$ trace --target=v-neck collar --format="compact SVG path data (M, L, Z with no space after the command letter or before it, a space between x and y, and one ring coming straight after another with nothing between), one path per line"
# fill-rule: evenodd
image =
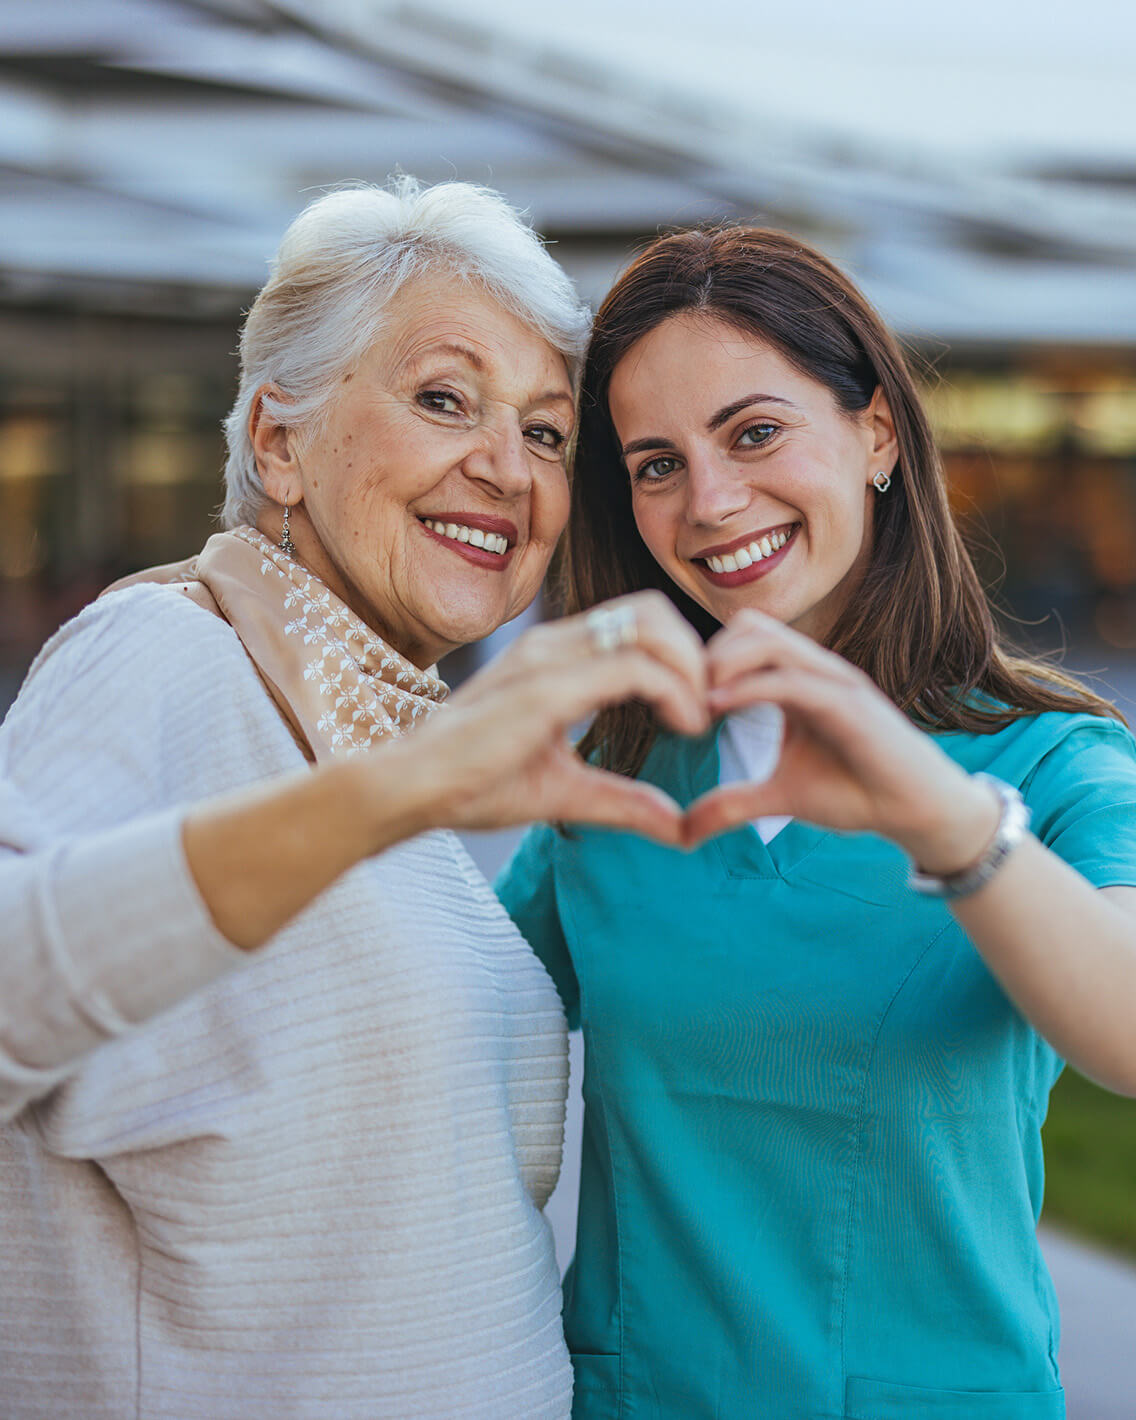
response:
M703 848L717 854L730 877L745 878L780 879L833 836L832 831L793 818L767 845L751 823L709 841ZM698 739L675 742L681 782L686 804L719 785L721 770L719 740L725 720Z

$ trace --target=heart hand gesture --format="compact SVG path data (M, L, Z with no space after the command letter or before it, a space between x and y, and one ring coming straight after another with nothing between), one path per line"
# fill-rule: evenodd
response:
M742 610L706 647L710 711L716 716L759 702L777 704L785 714L785 732L780 759L770 778L759 784L739 783L714 790L692 805L686 814L685 839L690 845L764 815L785 814L837 830L873 832L898 843L928 872L954 872L978 858L997 825L998 808L989 790L962 771L902 714L861 670L759 611Z

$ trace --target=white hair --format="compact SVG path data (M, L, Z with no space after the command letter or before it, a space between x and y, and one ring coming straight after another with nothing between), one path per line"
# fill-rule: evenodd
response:
M224 426L228 449L222 522L227 527L255 520L265 500L249 432L250 413L259 390L271 383L281 396L263 395L261 407L280 423L299 429L314 426L329 408L343 375L352 370L381 333L384 308L407 281L429 274L453 274L477 282L508 311L536 331L565 357L575 382L591 322L567 275L546 252L540 238L498 192L470 184L452 181L425 188L404 174L383 187L364 185L333 191L311 202L286 230L266 281L247 316L240 339L240 387Z

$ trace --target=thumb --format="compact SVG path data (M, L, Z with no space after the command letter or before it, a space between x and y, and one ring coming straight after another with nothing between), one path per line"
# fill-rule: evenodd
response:
M684 814L676 802L655 786L578 762L568 773L558 796L558 816L565 821L624 829L666 844L678 846L684 841Z
M736 783L711 790L696 800L686 811L683 824L683 841L685 846L694 847L708 839L741 826L759 817L790 812L776 776L759 784Z

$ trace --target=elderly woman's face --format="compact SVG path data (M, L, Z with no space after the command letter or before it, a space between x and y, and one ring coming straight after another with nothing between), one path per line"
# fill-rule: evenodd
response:
M282 430L256 431L265 492L279 502L303 498L292 514L291 531L300 559L409 659L424 667L458 646L480 639L524 610L538 591L569 509L564 454L575 416L572 389L564 359L550 344L479 288L453 278L424 278L407 286L387 309L382 334L355 370L344 378L328 419L313 435L297 437ZM280 508L269 507L261 529L278 536Z

